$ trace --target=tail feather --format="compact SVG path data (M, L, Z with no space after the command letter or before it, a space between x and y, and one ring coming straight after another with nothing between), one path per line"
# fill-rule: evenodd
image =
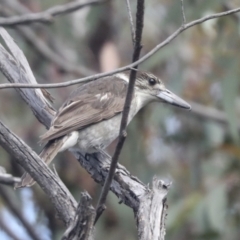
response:
M60 139L53 140L48 142L43 149L39 155L39 156L47 165L51 163L51 162L55 157L63 145L64 143L64 139L62 138L58 138ZM15 189L25 187L31 187L35 182L35 181L26 171L21 178L21 180L18 184L17 182L14 187Z

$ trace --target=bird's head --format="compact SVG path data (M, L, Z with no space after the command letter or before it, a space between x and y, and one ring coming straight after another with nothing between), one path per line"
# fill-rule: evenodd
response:
M136 81L135 85L136 91L140 99L142 105L144 105L150 102L155 101L166 103L182 108L190 110L191 106L185 101L167 89L161 80L153 74L145 72L140 72L140 70L137 74Z

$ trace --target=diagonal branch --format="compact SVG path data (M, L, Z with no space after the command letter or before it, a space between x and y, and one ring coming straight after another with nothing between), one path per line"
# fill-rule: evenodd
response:
M102 3L104 3L104 1L95 0L91 0L87 2L83 3L82 4L82 0L77 0L72 2L61 5L55 6L44 11L39 13L34 13L26 14L21 16L17 16L6 18L0 18L0 26L5 26L12 27L16 25L33 23L37 22L46 23L50 23L53 21L53 17L58 16L56 15L61 15L73 12L85 7L92 5L96 5Z
M39 53L45 60L49 61L57 66L57 67L65 72L74 74L76 76L87 76L95 73L95 72L82 65L77 65L74 63L63 54L59 54L54 51L40 38L37 35L31 28L23 26L16 26L15 28L22 37L27 40L37 53ZM0 11L6 16L10 15L10 13L4 8ZM44 29L42 25L39 29ZM18 6L19 2L17 6L18 8L22 5Z
M13 186L15 183L19 183L21 179L17 177L15 177L10 174L6 173L0 173L0 184L11 185Z
M43 84L21 84L17 83L13 84L0 84L0 89L7 88L58 88L65 87L77 84L84 82L91 81L104 77L112 75L121 72L125 71L130 70L136 66L144 62L158 51L174 40L176 37L184 31L194 26L202 23L209 20L222 17L233 14L239 12L240 12L240 7L238 8L227 11L214 14L192 21L180 27L172 34L166 39L162 42L157 45L150 51L138 60L130 64L120 68L108 72L97 74L95 74L91 76L80 78L81 79L71 80L63 83Z
M8 153L14 157L17 163L19 163L39 184L43 190L48 195L52 202L59 216L67 226L71 223L74 218L77 205L75 200L69 191L63 183L57 178L46 164L41 160L37 154L33 151L17 136L10 131L4 124L0 122L0 143Z
M131 103L134 93L134 88L136 79L136 75L137 71L132 69L130 73L128 88L122 115L118 141L115 151L113 155L111 164L108 175L105 181L97 206L96 211L97 211L96 216L95 223L101 215L104 209L105 202L106 202L107 195L109 191L112 180L113 180L118 161L120 154L126 138L126 130ZM132 60L133 63L139 59L140 53L142 47L141 42L143 26L144 18L144 0L139 0L137 1L136 24L136 29L134 49ZM139 66L134 66L136 70Z

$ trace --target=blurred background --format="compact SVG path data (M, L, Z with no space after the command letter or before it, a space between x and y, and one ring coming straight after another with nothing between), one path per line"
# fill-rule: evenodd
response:
M240 100L239 96L240 72L240 14L209 21L185 31L172 42L141 65L140 69L154 73L161 78L169 89L178 94L191 103L193 108L190 112L159 104L153 104L142 110L128 128L128 137L119 161L133 174L146 184L151 182L153 176L157 175L164 179L170 179L173 183L168 195L167 240L196 239L196 240L219 239L240 240L240 147L239 130ZM79 78L97 72L108 71L130 63L132 56L132 41L125 1L112 0L107 3L84 8L74 13L54 18L54 23L49 25L35 24L6 28L24 52L39 83L56 83ZM0 185L0 240L22 240L35 239L32 228L41 240L60 239L66 228L57 217L49 199L39 187L14 191L12 186ZM173 33L182 23L180 0L152 0L146 2L142 55ZM44 127L37 121L28 107L14 90L7 89L0 92L0 119L38 153L42 149L38 144L39 136L45 132ZM96 226L96 239L117 240L131 240L138 238L132 209L118 203L118 199L110 192L107 203L108 207ZM95 205L101 189L78 163L69 152L59 154L54 164L61 178L78 201L81 190L87 190L93 198ZM239 7L240 2L236 0L184 0L187 22L210 14ZM68 2L67 0L0 0L0 16L5 17L32 12L40 12L56 5ZM22 173L22 169L0 146L0 165L9 173L19 177ZM54 98L54 107L57 109L75 86L48 90ZM131 1L132 12L135 19L136 1ZM0 74L0 83L6 83L6 79ZM109 153L114 152L114 142L109 148Z

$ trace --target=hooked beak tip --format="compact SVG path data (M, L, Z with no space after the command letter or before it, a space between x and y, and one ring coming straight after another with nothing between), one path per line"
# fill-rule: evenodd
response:
M185 109L190 111L191 109L191 105L187 103L187 102L170 91L168 90L164 90L162 91L156 96L164 102L175 106L181 108Z

